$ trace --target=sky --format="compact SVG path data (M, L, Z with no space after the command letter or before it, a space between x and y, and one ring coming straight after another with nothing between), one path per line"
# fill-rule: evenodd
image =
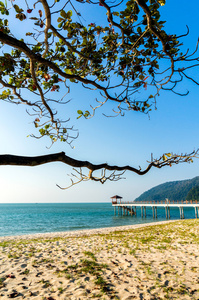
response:
M190 81L184 81L179 88L180 91L190 90L189 96L183 97L167 92L162 92L157 103L157 110L151 112L150 119L146 115L128 111L124 117L108 118L103 116L103 109L97 111L94 118L87 120L82 118L77 120L76 109L88 109L93 97L85 91L79 90L72 91L70 103L64 108L63 113L67 116L71 115L71 120L79 131L79 138L73 142L74 149L63 143L56 143L48 150L49 141L45 139L39 140L27 137L34 129L30 118L25 112L26 107L13 105L0 101L0 154L9 154L33 156L64 151L67 155L80 160L88 160L94 163L102 163L106 162L110 164L124 165L128 164L132 166L145 168L153 153L154 158L161 156L164 152L188 153L199 148L198 130L199 126L198 112L199 108L198 96L199 92L199 87ZM109 202L111 196L117 194L123 197L123 201L131 201L147 190L162 183L170 181L189 179L199 175L199 159L195 159L193 164L184 164L158 169L153 169L143 177L127 171L124 175L125 179L115 182L107 182L103 185L92 181L80 183L66 190L59 189L56 184L65 187L71 184L68 175L72 172L72 167L59 163L53 163L36 167L0 166L0 203L40 203L103 202ZM185 33L188 24L190 32L189 36L183 39L184 49L188 47L193 51L199 36L199 24L198 15L199 5L198 0L191 1L191 5L187 5L187 1L167 0L165 6L161 8L162 20L167 19L166 32L180 34ZM110 112L114 105L108 105L105 110ZM198 78L198 69L192 72L196 79ZM85 19L89 11L83 14Z

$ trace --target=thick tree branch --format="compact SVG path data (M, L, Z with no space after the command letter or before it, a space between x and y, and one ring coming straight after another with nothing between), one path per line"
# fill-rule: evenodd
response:
M160 85L164 85L168 83L171 79L173 75L174 71L174 60L172 55L167 50L167 42L165 42L165 40L162 36L161 31L158 31L153 24L153 22L150 10L149 9L144 0L136 0L137 4L143 9L146 15L148 28L150 29L152 33L156 36L161 43L162 45L163 52L164 52L166 56L168 56L171 62L171 74L169 75L167 80L163 83Z
M34 61L38 61L36 62L48 67L54 71L56 73L63 77L63 78L76 80L86 85L90 85L99 90L104 92L105 96L110 100L112 100L118 102L122 102L124 101L123 97L122 99L118 99L117 97L112 97L108 92L106 88L100 85L94 81L92 80L86 79L77 75L73 75L67 74L60 69L56 64L50 61L45 59L39 55L34 53L25 43L14 38L2 32L0 32L0 42L2 43L10 46L21 51L28 57Z
M45 51L42 56L44 59L45 57L48 52L49 47L48 42L48 30L50 29L51 21L51 13L48 5L46 1L47 0L40 0L44 8L46 19L46 23L44 32L45 36L44 40L46 48L45 47Z
M126 171L130 171L135 173L139 175L143 175L147 173L153 167L157 168L161 168L164 166L172 166L173 164L177 164L185 162L192 162L193 158L199 158L199 149L188 154L183 154L179 155L175 154L167 153L163 155L158 159L154 159L150 162L148 162L148 166L143 170L140 168L135 168L128 165L124 166L110 165L106 163L94 164L88 161L83 161L74 159L68 156L63 152L58 153L32 157L11 155L5 154L0 155L0 165L4 165L27 166L37 166L53 162L61 162L74 168L87 168L89 171L88 177L92 180L96 180L96 177L93 176L93 172L98 170L117 171L121 172ZM101 181L98 178L97 181Z
M0 165L6 165L27 166L35 166L42 165L47 163L56 162L61 162L70 166L77 168L86 168L92 171L100 170L101 169L105 169L111 171L122 171L126 170L134 172L140 175L144 175L145 174L150 170L153 165L153 163L148 166L145 170L141 171L140 170L133 167L127 166L120 167L115 165L111 166L106 163L98 164L92 164L91 162L87 161L82 161L74 159L66 155L65 155L64 151L59 153L51 154L40 156L31 157L11 155L0 155Z
M39 91L39 92L41 99L42 102L45 107L49 113L50 114L51 122L55 124L56 130L57 128L57 121L54 120L54 115L50 107L45 100L45 99L42 89L38 83L35 72L34 63L34 62L31 58L30 61L30 72L34 83L36 87Z

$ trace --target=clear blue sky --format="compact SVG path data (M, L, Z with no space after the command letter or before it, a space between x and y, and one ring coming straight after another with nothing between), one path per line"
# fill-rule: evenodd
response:
M152 152L155 158L166 152L189 152L199 147L198 131L199 127L198 111L199 107L198 99L199 87L185 80L179 89L183 91L189 88L190 94L186 97L182 97L166 92L162 92L157 104L157 110L151 113L150 120L147 116L131 112L127 113L125 117L107 118L102 115L103 110L99 110L93 119L88 120L82 119L76 120L76 108L89 108L90 100L86 91L76 91L71 93L72 101L64 108L67 116L72 112L72 120L80 132L80 136L74 143L75 149L71 149L67 144L58 143L48 150L45 146L49 145L47 140L37 140L26 137L34 130L30 118L24 112L26 107L11 105L0 101L0 154L39 155L61 151L65 151L67 155L71 156L77 159L88 160L95 163L109 162L109 164L126 165L146 167ZM103 185L93 182L81 183L67 190L63 191L56 187L56 183L62 186L67 186L70 182L67 175L72 171L70 167L59 163L54 163L33 168L25 167L0 166L0 187L1 191L0 202L12 203L19 202L109 202L112 195L119 194L127 201L132 200L145 191L159 184L169 181L188 179L199 175L199 160L196 159L193 164L186 164L160 169L152 169L148 174L141 176L126 171L126 179L118 182L108 182ZM198 18L199 4L198 0L194 0L190 2L177 0L167 0L166 4L162 9L162 20L167 19L166 32L180 34L186 32L186 24L190 30L190 35L183 40L184 46L194 50L199 33L199 23ZM198 69L193 73L198 79ZM86 19L86 13L82 16ZM108 106L106 110L110 111Z

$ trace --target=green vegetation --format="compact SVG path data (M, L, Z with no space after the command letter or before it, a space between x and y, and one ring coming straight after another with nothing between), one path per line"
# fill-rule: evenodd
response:
M19 259L20 257L20 255L16 252L11 252L8 254L8 258Z
M52 285L49 280L45 280L43 279L39 282L43 284L43 288L47 288Z
M84 254L88 256L94 260L95 261L96 261L96 257L95 256L92 252L88 251L84 251Z
M189 200L199 200L199 185L194 187L188 192L186 199Z
M64 269L63 270L59 270L55 271L60 275L65 275L67 279L70 279L76 277L78 278L79 274L80 275L86 274L84 275L90 274L94 276L95 278L94 283L99 286L102 293L104 293L108 291L108 285L107 283L102 276L103 272L103 270L107 268L107 264L101 264L96 261L96 258L93 253L89 251L85 251L84 253L85 255L90 257L92 259L81 259L79 263L78 264L70 265Z
M61 295L64 291L63 287L58 287L58 290Z
M28 275L30 271L30 270L26 268L23 272L19 273L21 274Z
M77 119L83 118L87 119L94 116L97 108L108 105L107 114L111 114L123 116L127 112L147 114L156 109L157 99L162 90L182 96L188 95L189 91L183 88L183 82L190 81L198 85L197 78L193 77L198 66L197 47L191 54L187 51L181 38L187 36L190 32L179 34L175 19L175 11L173 15L173 31L166 31L172 24L167 25L161 7L166 5L166 0L145 0L117 1L114 5L108 1L100 0L96 1L82 0L71 2L57 0L52 3L44 0L39 0L34 6L31 0L21 1L0 1L0 81L1 87L0 100L13 104L26 104L28 114L34 127L30 136L36 138L48 138L51 145L59 141L70 145L78 136L78 132L73 126ZM0 165L18 165L35 166L55 162L61 162L78 169L79 178L71 174L76 183L71 178L71 186L81 181L93 180L103 183L107 180L116 181L121 178L122 172L127 170L141 175L146 173L152 168L160 168L186 162L193 162L193 158L198 156L198 150L188 154L163 153L157 158L152 158L145 170L129 166L119 167L115 164L102 163L95 165L85 159L81 161L68 156L59 150L59 153L31 157L0 154ZM73 98L73 91L78 92L74 108L67 110L68 99ZM98 170L102 171L102 175L96 174ZM15 32L15 28L19 28L17 36ZM86 173L81 168L88 168ZM86 92L85 97L80 96ZM136 94L142 95L136 98ZM86 13L88 11L95 13Z
M187 198L189 192L192 188L195 195L196 195L198 190L198 196L199 194L199 176L198 176L194 178L189 180L175 181L171 182L167 182L163 184L157 186L147 191L142 194L137 198L134 200L143 201L164 201L166 197L167 198L172 201L185 201ZM189 200L191 200L190 196L189 195ZM196 190L193 189L194 188L196 188ZM196 199L191 199L194 200Z
M1 277L0 280L0 288L4 287L6 285L4 281L6 280L6 277Z

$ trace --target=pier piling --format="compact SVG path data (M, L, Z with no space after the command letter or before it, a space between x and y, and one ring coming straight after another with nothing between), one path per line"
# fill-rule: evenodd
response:
M141 207L141 218L145 217L146 219L146 207L150 207L152 208L152 212L153 218L157 218L157 208L160 207L165 208L165 213L166 219L170 219L171 215L171 208L174 207L179 208L180 218L180 219L184 219L185 218L184 213L184 209L185 207L194 208L195 218L199 218L199 204L198 202L194 200L190 201L180 201L172 202L167 199L164 201L160 201L154 202L156 201L136 202L137 201L129 202L122 202L118 203L117 200L112 200L112 206L114 206L114 215L116 215L116 207L118 207L118 215L128 216L128 214L132 216L137 214L137 207ZM116 196L115 196L111 198L116 198ZM122 198L122 197L117 196L117 197Z
M195 206L195 216L197 219L197 211Z
M165 209L166 219L168 219L167 208L165 205Z
M168 207L168 217L170 220L170 207Z
M144 213L146 219L146 206L144 206Z

